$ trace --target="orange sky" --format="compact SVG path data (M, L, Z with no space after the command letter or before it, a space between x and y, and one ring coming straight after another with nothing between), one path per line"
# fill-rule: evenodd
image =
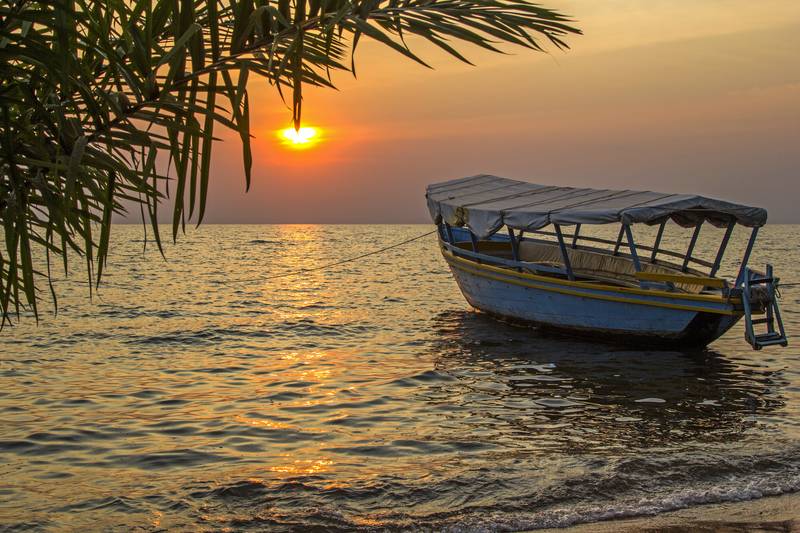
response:
M560 185L655 189L670 192L696 192L765 206L773 222L800 222L796 205L800 196L800 8L798 0L551 0L542 3L572 15L587 35L571 38L572 50L548 55L508 48L512 55L501 56L465 49L477 68L455 62L424 45L416 49L437 68L430 71L376 44L362 41L357 56L358 80L341 73L335 80L341 91L306 90L303 123L324 128L325 139L315 148L295 152L282 146L274 131L289 126L291 113L262 79L250 83L254 145L253 186L245 195L239 145L232 134L216 147L206 222L322 222L427 222L423 188L430 182L484 172Z

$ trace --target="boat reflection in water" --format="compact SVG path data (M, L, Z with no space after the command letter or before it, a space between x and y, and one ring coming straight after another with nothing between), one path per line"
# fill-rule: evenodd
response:
M432 392L432 400L456 404L471 415L452 421L451 430L476 435L535 453L568 448L574 451L598 452L656 446L684 447L693 442L706 444L734 442L757 423L756 419L783 406L779 390L784 383L779 374L771 370L738 364L711 350L654 352L610 347L542 335L535 330L503 324L483 314L469 311L451 311L438 315L435 325L440 341L437 347L436 369L458 379Z

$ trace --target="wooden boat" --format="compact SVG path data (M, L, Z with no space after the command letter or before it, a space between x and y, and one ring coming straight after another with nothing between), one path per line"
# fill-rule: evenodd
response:
M439 228L439 240L442 253L467 301L479 310L502 319L628 343L665 346L702 347L716 340L744 317L746 340L756 349L772 345L788 345L775 294L778 281L769 264L763 274L747 266L759 229L768 220L766 210L700 196L626 190L613 190L547 186L486 175L479 175L428 185L426 196L431 216ZM719 268L735 226L750 228L750 237L735 281L718 277ZM726 229L713 262L693 257L701 226L707 223ZM668 221L693 229L684 253L663 249L660 244ZM659 226L652 247L635 243L633 229L636 223ZM619 224L616 241L589 235L580 230L600 224Z

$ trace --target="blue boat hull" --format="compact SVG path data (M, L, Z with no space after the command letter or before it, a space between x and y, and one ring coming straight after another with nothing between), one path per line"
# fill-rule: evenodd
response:
M594 289L582 284L570 284L556 280L549 282L545 279L489 267L444 253L454 277L466 300L477 309L508 321L527 324L553 330L619 342L666 346L701 347L711 343L734 325L741 317L729 303L684 296L635 294L622 292L612 287Z

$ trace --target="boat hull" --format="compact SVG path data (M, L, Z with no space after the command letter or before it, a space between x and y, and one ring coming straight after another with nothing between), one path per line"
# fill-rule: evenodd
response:
M626 290L608 286L588 287L586 283L569 283L564 280L548 279L484 265L458 257L444 251L445 258L461 291L469 304L477 309L505 320L583 336L591 336L605 341L650 345L684 347L703 347L717 339L735 324L742 317L729 302L691 295L649 294L645 291Z

